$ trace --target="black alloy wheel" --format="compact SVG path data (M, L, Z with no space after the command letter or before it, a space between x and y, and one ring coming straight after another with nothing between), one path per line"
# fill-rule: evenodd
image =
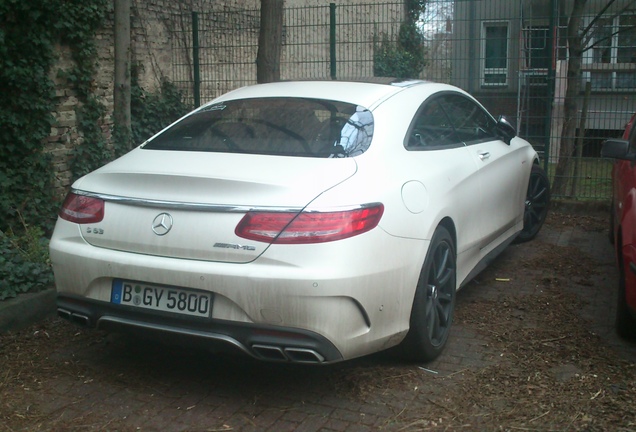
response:
M525 203L524 216L524 225L522 230L517 237L516 242L524 242L533 239L539 232L545 221L548 211L550 200L550 189L549 180L544 170L538 164L533 164L530 175Z
M453 317L456 293L456 254L453 240L447 229L441 226L434 233L425 262L423 266L417 286L410 319L410 329L402 345L402 355L409 360L426 362L434 359L440 355L448 339Z

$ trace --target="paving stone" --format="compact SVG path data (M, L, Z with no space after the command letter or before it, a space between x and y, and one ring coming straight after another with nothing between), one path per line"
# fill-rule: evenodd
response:
M311 415L306 417L304 421L298 425L297 432L314 432L319 431L328 420L328 418L321 416Z
M361 413L342 409L337 409L332 413L331 417L344 421L352 423L356 423L360 421Z
M295 432L299 430L299 425L296 423L278 419L273 425L271 425L267 430L267 432Z
M329 418L325 423L322 430L337 431L342 432L347 431L350 426L351 426L349 422L342 421L334 418Z

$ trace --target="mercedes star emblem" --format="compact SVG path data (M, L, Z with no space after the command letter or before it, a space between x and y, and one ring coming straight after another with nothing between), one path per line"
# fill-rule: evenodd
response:
M173 219L171 215L167 213L161 213L154 218L152 225L152 229L155 234L159 236L166 235L171 229L173 225Z

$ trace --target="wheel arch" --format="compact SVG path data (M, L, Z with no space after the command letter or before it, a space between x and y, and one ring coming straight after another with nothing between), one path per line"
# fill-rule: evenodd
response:
M437 224L431 234L430 237L431 241L440 226L446 229L450 235L452 240L455 254L455 258L457 255L457 234L455 224L453 220L450 216L446 216L441 219ZM430 252L430 244L426 249L423 257L420 262L419 269L423 269L427 258ZM413 290L413 299L415 296L415 290Z
M443 217L435 227L434 233L423 263L411 306L409 321L409 330L397 349L405 359L420 362L427 362L437 358L446 345L454 313L456 291L456 229L453 220L449 217ZM449 239L452 243L451 247L455 256L450 261L444 260L443 268L433 265L436 248L444 242L447 244ZM428 310L439 316L435 319L430 318L424 306L430 302L435 305ZM428 293L429 287L437 287L442 292L446 291L446 296ZM447 275L448 265L453 266L455 275L448 277L442 275ZM444 227L442 237L437 240L436 234ZM433 280L429 279L432 275L429 271L434 273ZM432 293L439 292L435 288ZM428 285L430 280L433 285Z
M457 254L457 235L455 225L453 221L450 217L447 216L442 219L438 224L435 230L437 230L437 227L442 226L448 231L451 236L455 250L455 254Z
M615 253L615 258L619 267L619 269L621 272L623 268L622 257L623 253L622 250L624 242L623 241L623 232L622 225L618 225L616 228L616 234L614 247Z

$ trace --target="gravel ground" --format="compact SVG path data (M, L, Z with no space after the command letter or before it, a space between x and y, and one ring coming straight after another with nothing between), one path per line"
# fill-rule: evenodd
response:
M406 364L385 353L326 367L305 367L256 362L243 357L184 348L81 329L54 317L19 332L0 335L0 431L79 430L160 431L333 431L366 430L414 431L424 430L589 431L636 431L636 345L615 337L612 327L617 278L606 230L606 215L553 212L536 241L510 247L485 271L459 293L454 327L447 349L439 359L429 364Z

